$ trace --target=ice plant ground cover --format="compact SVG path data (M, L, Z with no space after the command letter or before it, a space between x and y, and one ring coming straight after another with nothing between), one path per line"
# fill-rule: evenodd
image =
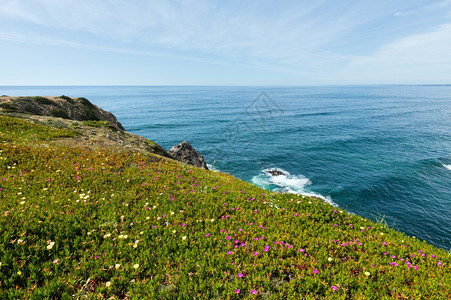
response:
M265 299L300 298L358 299L408 298L413 299L447 299L451 293L451 257L445 251L364 218L349 214L320 200L297 195L271 193L239 180L227 174L202 170L159 157L128 152L116 153L103 149L96 150L53 145L52 140L77 135L75 131L48 127L13 118L0 116L0 293L0 299L37 298L112 298L237 299L244 298Z

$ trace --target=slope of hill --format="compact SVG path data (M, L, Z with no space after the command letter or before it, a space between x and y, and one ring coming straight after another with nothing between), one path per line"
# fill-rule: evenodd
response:
M0 240L0 299L36 298L187 299L235 299L244 298L267 299L386 299L448 299L450 292L451 256L443 250L361 217L349 214L320 200L298 195L271 193L226 174L193 167L159 155L165 153L132 146L123 136L128 134L99 121L88 123L49 117L16 115L16 117L0 116L0 227L3 231ZM110 142L118 137L124 142Z

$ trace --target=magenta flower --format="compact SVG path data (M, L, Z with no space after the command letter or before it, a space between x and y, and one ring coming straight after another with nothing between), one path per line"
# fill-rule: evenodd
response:
M227 254L230 255L233 253L230 251L228 251Z
M258 252L254 252L253 255L256 256L258 255Z
M236 290L235 291L236 294L240 294L240 290L238 289Z
M245 276L241 273L240 272L237 276L240 278L244 277Z
M257 292L254 288L251 292L251 294L257 294Z
M318 272L317 268L316 270L315 268L313 271L314 274L317 274Z
M205 236L208 237L211 235L207 233Z
M337 287L335 286L331 286L331 288L333 291L337 291Z
M225 239L230 240L231 238L231 236L229 236Z

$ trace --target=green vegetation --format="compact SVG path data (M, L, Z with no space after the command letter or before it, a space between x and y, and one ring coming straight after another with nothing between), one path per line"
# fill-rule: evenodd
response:
M87 121L82 121L82 124L86 126L96 127L101 128L101 127L110 128L114 130L116 129L112 126L111 122L107 121L97 120L99 121L89 120Z
M296 195L271 193L227 175L187 166L161 157L127 152L115 153L104 150L81 149L52 145L50 140L77 134L75 130L51 128L12 118L0 116L0 242L0 299L40 298L71 298L192 299L285 299L376 299L397 298L420 299L447 299L450 293L451 256L443 250L339 209L316 199Z

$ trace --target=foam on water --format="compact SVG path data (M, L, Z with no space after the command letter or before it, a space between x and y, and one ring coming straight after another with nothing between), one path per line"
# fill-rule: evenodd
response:
M313 183L310 180L301 174L297 175L292 175L287 171L283 169L279 168L271 168L267 169L263 169L260 174L252 178L252 183L260 187L270 190L278 192L286 193L299 194L307 196L320 198L329 203L335 206L336 205L329 196L326 197L322 195L309 191L307 187ZM272 176L269 172L274 171L282 172L283 175Z
M449 165L444 165L446 164L442 165L447 169L451 171L451 164Z

